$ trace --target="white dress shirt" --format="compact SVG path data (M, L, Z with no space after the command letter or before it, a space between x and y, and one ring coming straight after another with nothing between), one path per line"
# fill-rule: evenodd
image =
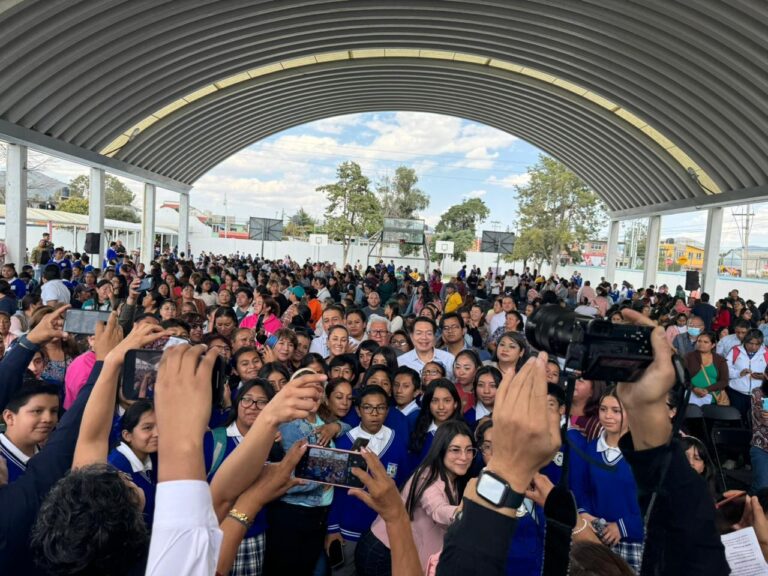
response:
M433 357L428 361L437 361L446 369L446 378L453 380L453 366L455 358L450 352L438 349L433 349ZM416 370L420 375L426 363L419 358L415 349L405 353L398 357L398 366L407 366Z
M361 425L360 425L350 430L349 434L355 441L359 438L367 439L370 441L366 447L378 456L386 449L390 442L394 432L389 428L383 425L378 433L372 434L364 430Z
M223 537L214 512L209 485L203 480L178 480L162 482L157 485L154 519L151 541L145 576L211 576L215 573Z
M402 408L398 408L398 410L400 410L403 415L407 416L419 408L418 402L414 399L407 405Z
M608 463L612 463L622 456L621 450L617 447L612 447L608 445L605 439L605 431L603 431L598 438L597 445L597 452L603 454L604 460Z

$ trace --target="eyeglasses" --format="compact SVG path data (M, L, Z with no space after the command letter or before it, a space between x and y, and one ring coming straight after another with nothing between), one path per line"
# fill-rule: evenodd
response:
M483 443L480 447L480 451L485 455L491 455L493 451L491 442L483 442Z
M392 340L390 343L390 345L399 347L407 345L407 341L403 340Z
M473 447L463 448L456 446L450 446L447 450L448 454L454 457L458 457L463 455L467 455L473 458L477 453L477 449Z
M369 333L371 335L380 336L386 334L388 331L384 329L379 329L381 330L370 330Z
M231 352L231 347L224 345L213 345L209 347L216 349L227 352Z
M383 404L381 405L377 405L363 404L360 409L366 414L377 414L387 412L388 406Z
M442 372L439 369L427 370L426 369L422 371L422 375L425 376L442 376Z
M461 329L461 327L457 324L455 325L446 325L443 327L443 331L446 332L453 331Z
M256 409L263 410L268 403L268 400L251 398L253 397L244 396L240 400L240 404L245 408L249 408L255 405Z

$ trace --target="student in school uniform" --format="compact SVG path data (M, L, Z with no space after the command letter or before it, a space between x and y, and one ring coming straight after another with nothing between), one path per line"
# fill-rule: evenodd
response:
M599 417L603 430L598 437L587 444L584 452L587 457L585 466L581 466L582 473L577 473L578 465L569 474L572 489L582 518L595 525L597 534L601 541L622 557L635 571L639 572L642 555L644 534L643 521L638 502L637 486L629 464L625 460L619 447L619 440L628 430L627 418L616 392L614 388L600 398ZM576 465L578 460L585 461L578 453L571 452L572 463Z
M28 461L36 455L57 423L60 404L58 386L37 381L28 381L12 396L1 414L7 426L5 433L0 434L0 457L6 461L8 472L8 483L12 483L26 472Z
M367 387L372 385L379 386L384 390L387 395L390 408L395 404L392 398L392 378L387 366L379 364L372 364L365 373L362 378L361 387L353 391L353 395L357 397L357 402L359 405L359 397L360 391ZM406 437L409 433L407 417L398 410L389 410L386 416L385 425L399 433L401 437ZM350 411L344 421L354 427L360 423L360 418L357 411ZM346 433L344 429L340 435Z
M421 390L421 378L417 371L407 366L401 366L394 372L393 395L397 408L406 418L410 435L415 428L421 409L418 400Z
M410 469L414 469L420 465L429 451L436 432L439 426L451 420L459 420L464 423L461 411L462 406L460 397L453 383L445 377L432 381L429 385L423 395L422 408L409 441Z
M476 403L464 415L465 420L472 430L476 428L477 424L482 418L492 415L497 390L500 384L502 376L500 370L493 366L487 365L479 368L475 374L473 386L473 394L476 399Z
M121 443L108 454L108 462L118 469L130 475L134 483L143 491L145 498L145 504L143 513L146 524L151 529L154 512L155 495L157 482L156 467L151 459L157 453L158 443L157 428L153 402L147 399L140 399L131 404L120 419L120 427Z
M408 461L407 446L408 439L385 425L386 416L389 410L389 397L381 387L374 385L362 389L359 405L356 409L361 419L361 423L336 441L337 448L348 450L360 439L368 441L366 448L376 454L386 469L388 474L399 485L405 481ZM369 530L377 514L359 499L349 495L346 488L336 487L328 521L328 535L326 539L326 553L333 541L338 540L342 542L344 553L344 564L333 569L334 576L351 576L355 574L354 553L356 545L362 534Z
M243 382L234 399L233 408L224 426L206 433L203 443L204 457L208 482L211 482L224 459L230 455L241 442L266 405L275 395L274 388L264 379L251 379ZM260 576L263 572L267 524L266 509L262 509L254 519L239 547L230 576ZM269 461L280 461L284 454L280 445L276 443L269 455Z

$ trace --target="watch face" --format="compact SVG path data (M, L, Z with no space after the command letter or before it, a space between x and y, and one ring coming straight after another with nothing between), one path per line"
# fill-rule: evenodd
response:
M479 495L493 504L498 506L502 503L504 496L506 487L505 484L489 474L485 473L480 476L476 490Z

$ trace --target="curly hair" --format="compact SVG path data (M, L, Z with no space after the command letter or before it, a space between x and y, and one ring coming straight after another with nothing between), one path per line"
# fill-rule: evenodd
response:
M31 548L37 563L45 572L53 575L106 576L119 576L129 573L148 551L149 536L140 507L141 501L135 490L127 484L118 470L109 464L101 463L74 470L59 480L44 500L32 531Z

